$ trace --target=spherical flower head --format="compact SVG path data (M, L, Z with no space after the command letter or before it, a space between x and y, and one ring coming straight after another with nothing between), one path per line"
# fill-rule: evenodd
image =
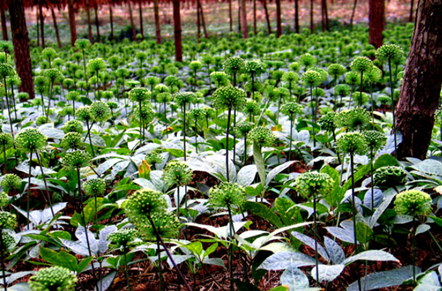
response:
M211 188L209 192L209 203L214 207L218 207L222 208L235 206L240 207L247 201L247 197L245 192L243 188L239 185L235 183L228 182L224 182L221 184Z
M386 141L386 137L383 133L376 130L367 130L362 132L363 135L366 141L368 148L373 149L371 150L376 151L385 145Z
M18 151L19 150L26 153L30 153L30 152L34 153L41 150L45 148L47 144L47 140L46 136L37 129L31 128L27 128L17 133L15 140Z
M3 250L0 250L1 253L2 251L4 255L7 255L9 253L9 249L16 244L16 241L14 237L8 232L1 230L2 232L2 238Z
M368 111L362 108L356 108L348 110L344 110L335 115L335 123L337 127L345 127L351 130L363 129L363 128L367 127L370 121L370 115Z
M0 63L0 79L3 81L4 78L9 77L15 75L15 71L11 65L4 63Z
M43 76L52 82L52 83L62 78L63 76L61 72L57 69L53 69L53 68L51 69L47 69L42 72Z
M72 132L79 133L83 133L83 126L81 122L77 120L71 120L67 122L66 122L63 127L62 129L66 134Z
M118 107L118 103L111 101L106 103L108 104L106 105L108 105L110 109L117 109Z
M180 221L174 213L170 212L165 212L161 213L157 213L152 216L152 220L157 230L159 235L163 238L174 238L179 235ZM139 230L140 235L147 240L156 240L157 238L156 234L149 220L145 220L145 222L141 225L136 226Z
M337 115L333 112L328 112L328 113L322 116L319 121L321 128L324 130L332 132L336 129L335 120L335 116Z
M87 39L77 39L75 43L75 47L76 47L80 50L84 50L90 47L91 45L90 41Z
M291 118L297 115L297 114L301 114L303 110L303 106L302 105L295 102L288 102L281 107L281 112L285 115L290 117Z
M354 92L353 96L352 96L354 101L355 101L358 106L361 106L365 104L369 101L370 96L367 94L363 92Z
M255 126L256 125L252 122L245 121L238 123L237 124L234 130L236 135L236 136L241 137L247 136L247 135Z
M129 98L131 101L139 103L149 99L151 95L151 91L146 88L133 88L129 93Z
M369 71L372 69L373 65L372 61L369 58L361 56L357 56L352 62L351 65L351 69L356 72L360 73L364 73Z
M166 165L163 172L163 179L168 187L177 186L181 186L188 185L192 178L193 174L192 170L185 162L173 160Z
M106 69L106 64L104 60L100 58L95 59L89 60L88 64L87 65L87 70L93 73L96 73L105 69Z
M373 66L371 70L365 73L364 72L365 81L371 84L375 84L379 82L381 80L382 76L382 72L377 66Z
M122 246L125 247L137 237L138 231L135 229L120 229L110 234L107 238L107 240L111 242L111 244L114 248L118 248Z
M14 141L12 135L8 133L0 133L0 150L2 150L2 151L10 148L13 147Z
M348 96L350 94L351 88L346 84L339 84L334 87L334 94L338 96Z
M11 230L15 228L16 224L16 215L6 211L0 211L0 230L11 229Z
M378 186L386 187L390 187L400 185L404 185L407 181L407 174L404 169L398 166L386 166L380 168L375 171L374 176L374 184Z
M16 190L20 189L22 182L22 180L17 175L13 174L8 174L4 175L1 181L0 185L3 189L4 191L8 192L11 190Z
M357 73L353 71L352 71L345 74L345 82L350 85L355 86L353 85L358 85L360 82L360 75Z
M218 71L210 73L210 77L211 81L216 83L218 84L225 85L229 83L228 76L225 72L216 72Z
M201 69L203 65L202 64L200 61L192 61L189 65L189 69L193 71Z
M254 100L247 100L245 105L243 109L243 112L249 115L251 114L254 115L258 115L260 111L260 108L258 103Z
M146 162L150 165L154 165L159 164L163 162L163 158L161 154L159 152L153 151L149 153L148 153L145 158Z
M276 137L271 130L266 127L262 126L258 126L251 130L248 134L248 139L252 141L261 147L271 146L275 143Z
M402 59L404 52L402 48L397 45L393 44L385 44L378 48L376 52L376 58L380 60L381 61L393 61L391 62L399 61Z
M68 167L69 167L78 169L84 167L90 166L92 157L87 152L78 150L76 151L66 153L63 159L62 163Z
M340 64L331 64L328 68L327 70L328 72L331 76L336 77L343 75L347 71L345 67Z
M243 108L246 103L246 94L244 90L230 86L225 86L217 89L213 94L213 106L218 109L224 109L224 108L240 110Z
M224 70L227 74L236 74L240 73L245 70L245 63L243 59L239 57L236 56L228 58L223 64L223 68Z
M261 74L265 71L264 65L259 61L255 60L251 61L249 61L245 62L245 71L249 74L255 76L257 76Z
M324 97L325 95L325 91L321 88L314 88L312 92L312 95L316 97Z
M74 100L75 101L79 98L80 94L78 91L71 91L66 94L66 99L70 101Z
M161 214L165 212L167 205L166 200L161 192L149 189L144 189L136 192L128 198L127 202L125 206L125 212L130 221L135 224L140 222L144 222L146 218L153 215L157 213Z
M106 184L104 180L100 178L95 178L93 179L87 180L83 185L84 193L88 196L102 196L105 194L106 190Z
M51 119L47 119L46 116L40 116L36 118L35 124L38 126L40 126L44 124L52 122L49 120Z
M299 60L299 64L304 67L310 67L316 64L317 61L315 57L309 53L307 53L305 54L300 56Z
M92 118L90 110L90 106L81 106L76 112L76 118L79 120L85 121L89 121L93 119Z
M354 154L363 155L367 152L367 147L365 139L362 134L361 134L357 132L353 132L351 133L346 133L344 134L337 140L336 145L338 151L345 154L349 154L354 155Z
M212 119L216 117L216 110L210 107L203 107L202 110L203 110L204 118L208 119Z
M204 112L202 108L195 108L191 109L189 113L189 117L195 120L196 119L200 119L204 117Z
M92 120L96 121L97 122L103 122L107 121L110 117L111 116L111 112L109 107L105 102L97 101L99 102L95 102L90 105L90 113Z
M289 72L285 72L282 77L282 81L290 83L297 82L298 82L299 78L299 75L297 73L290 71Z
M55 266L49 268L41 269L32 276L29 281L30 285L30 289L33 291L74 291L77 280L77 278L69 269L62 267Z
M415 216L424 215L431 213L432 209L432 200L430 195L424 192L417 190L409 190L398 194L396 197L394 204L394 207L397 214L409 215L415 217Z
M141 107L141 111L139 107L136 107L134 111L134 118L139 121L141 120L142 121L146 124L151 122L154 118L155 117L155 113L150 105L142 105Z
M322 81L322 77L320 73L312 70L307 70L302 76L302 80L306 86L310 87L314 87L319 85Z
M5 207L9 204L9 200L8 196L9 197L7 193L5 192L0 192L0 207Z
M178 106L184 106L189 103L193 103L197 98L196 94L191 92L179 92L175 94L174 95L174 100Z
M391 97L384 95L380 95L379 97L378 95L377 101L381 103L383 105L390 105L392 100L391 101Z
M302 196L307 198L312 196L316 197L320 196L321 197L325 197L329 195L333 190L334 182L332 178L328 174L324 173L312 172L305 172L297 177L295 187L297 192Z

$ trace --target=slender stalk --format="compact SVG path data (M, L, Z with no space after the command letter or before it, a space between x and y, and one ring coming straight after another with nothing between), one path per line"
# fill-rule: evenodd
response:
M14 137L13 129L13 126L11 117L9 101L7 85L6 80L6 76L2 79L4 79L5 93L6 100L8 109L8 114L10 126L11 133Z
M228 116L226 134L226 179L228 183L230 179L229 178L229 134L230 126L231 112L231 108L229 108L228 111Z
M183 112L184 116L183 121L183 128L184 144L184 160L185 162L187 157L186 148L186 104L184 104L183 107Z
M139 102L139 106L140 122L140 136L141 138L140 145L142 145L144 141L144 137L142 137L143 133L142 135L142 115L141 111L142 105L141 99Z
M160 245L160 241L157 234L157 248L158 264L158 268L159 286L159 290L162 291L163 289L163 285L164 285L162 273L161 262Z
M318 285L320 284L319 279L319 272L318 267L319 263L318 258L318 240L317 242L318 237L317 228L316 203L316 196L314 196L313 204L314 212L313 214L314 218L314 224L315 242L315 258L316 276L316 280Z
M416 215L414 215L413 218L413 223L412 240L412 256L413 274L413 280L415 283L416 279L416 272L415 259L416 251L415 247L416 243Z
M18 120L17 113L16 105L16 101L14 93L14 87L12 84L11 89L11 94L13 106L14 110L15 120Z
M394 93L392 77L391 66L391 59L389 59L388 66L389 64L390 89L392 102L392 106L393 124L394 144L395 148L395 157L397 160L397 143L396 134L395 115L395 106Z
M40 156L37 151L36 154L40 169L42 173L44 183L47 197L49 205L50 205L51 212L52 216L55 216L52 205L51 198L50 196L48 187L45 175L43 169L40 157Z
M233 145L234 143L233 150L233 161L237 160L236 159L236 134L234 130L233 133ZM234 109L233 120L233 126L236 127L236 109Z
M125 262L125 274L128 287L128 290L131 291L131 287L129 277L128 263L127 258L127 246L125 245L123 245L123 251Z
M32 156L32 152L30 152L29 169L28 184L27 207L27 213L28 231L29 229L30 220L29 218L30 208L30 204L31 184L31 171L32 167L31 166Z
M290 119L290 134L289 138L290 144L289 148L288 161L291 161L292 144L292 139L293 123L293 119L291 114Z
M7 161L6 152L5 145L3 145L3 149L4 165L3 174L7 173L6 172Z
M4 254L3 238L3 230L4 229L0 228L0 257L2 272L3 279L4 291L7 291L6 273L5 271L4 264L4 259L3 252Z
M370 154L371 160L370 164L371 170L371 188L372 192L371 199L371 209L373 212L374 208L374 179L373 174L374 176L373 169L373 148L370 148Z
M246 165L247 159L247 134L245 134L244 137L244 165Z
M90 147L91 147L92 156L93 158L95 157L95 153L94 151L92 142L91 138L90 129L92 128L93 122L89 128L89 122L90 121L86 120L87 128L87 134L89 138Z
M352 199L353 217L354 237L355 252L357 255L357 242L356 223L356 206L355 201L354 182L354 160L353 153L350 153L351 172L352 190ZM358 285L359 291L361 291L362 290L360 276L359 278L359 273L358 275Z
M53 82L51 79L49 94L48 104L46 118L46 123L48 123L49 118L50 110L52 95L53 86Z
M232 291L234 290L233 279L233 243L231 242L229 246L229 265L230 285L230 290ZM229 219L230 231L230 238L233 242L234 239L235 231L234 229L232 215L230 205L227 206L228 210Z

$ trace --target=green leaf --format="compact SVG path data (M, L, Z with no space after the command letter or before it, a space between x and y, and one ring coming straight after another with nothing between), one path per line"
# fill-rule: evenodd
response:
M165 150L175 157L178 158L184 157L184 151L179 149L175 149L169 148L171 149L166 148Z
M264 189L264 188L263 184L257 184L259 185L255 188L251 186L246 186L245 189L246 194L249 196L255 197L260 195Z
M93 257L89 257L84 259L78 264L77 269L77 273L80 273L86 269L89 264L90 264L93 259Z
M319 265L317 270L318 270L319 283L320 282L324 281L328 282L331 282L337 278L341 273L345 267L345 265L339 264L337 265ZM315 267L311 270L311 274L313 278L316 278L316 267Z
M42 247L39 248L39 253L42 259L48 262L57 266L64 267L72 271L77 271L77 258L74 256L63 251L58 252L58 253L52 250Z
M83 210L84 212L85 223L87 224L91 222L95 217L96 213L96 209L98 209L101 205L102 204L104 199L100 197L98 198L97 199L97 204L95 207L95 199L91 199L89 203L85 206Z
M216 251L217 247L218 247L218 243L215 243L213 244L206 249L203 256L206 257L207 257L215 251Z
M295 207L292 207L296 204L290 200L286 198L280 198L282 197L275 199L275 208L280 217L284 224L285 225L289 225L298 221L299 216L299 208Z
M266 175L265 164L260 146L257 144L253 144L253 150L254 160L257 167L259 176L262 184L265 185L266 181Z
M324 197L324 200L330 205L334 207L337 207L342 200L344 196L344 194L342 190L341 192L340 181L340 175L338 171L332 167L328 165L321 170L322 173L326 173L327 174L333 179L334 183L333 190L331 194Z
M56 239L62 238L61 239L71 240L71 234L69 232L65 231L54 231L50 233L48 233L48 237L49 236Z
M280 286L273 288L268 291L287 291L289 290L288 287L283 286Z
M254 285L250 283L246 282L239 281L238 279L235 279L234 282L238 289L236 290L241 291L262 291Z
M359 260L376 261L394 261L399 262L399 260L389 253L384 251L378 250L368 250L348 258L347 259L343 261L343 264L347 265L354 262Z
M281 221L277 215L270 209L264 205L256 202L248 201L243 206L244 210L248 210L249 212L269 221L271 223L275 226L279 228L283 227L283 225Z
M430 218L438 225L442 227L442 219L438 217L434 216L427 216Z
M356 236L358 241L362 243L368 243L371 239L373 236L373 230L367 225L361 222L356 222Z
M194 254L197 256L201 256L203 252L203 246L201 242L197 241L190 244L183 246L185 247L189 250Z
M400 166L399 162L392 156L389 154L384 154L377 158L374 164L374 170L375 170L381 167L388 166Z

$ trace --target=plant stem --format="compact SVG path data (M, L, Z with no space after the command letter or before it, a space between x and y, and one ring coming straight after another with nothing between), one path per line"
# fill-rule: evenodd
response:
M2 272L3 279L4 291L7 291L6 273L5 271L4 264L4 258L3 254L5 250L4 251L3 240L3 230L4 229L0 228L0 260L1 264Z
M354 236L355 254L357 254L357 241L356 222L356 206L355 201L354 182L354 160L353 153L350 153L351 172L352 190L352 198L353 218ZM358 273L358 285L359 291L361 291L361 281Z
M14 136L13 129L12 121L11 117L9 101L8 94L8 92L6 80L6 76L2 79L4 79L5 93L6 100L8 109L8 113L9 121L10 125L11 135Z
M164 283L163 280L161 264L160 244L159 236L157 234L157 250L158 264L158 268L159 286L159 290L162 291Z
M95 157L95 153L93 148L93 144L92 143L90 130L92 127L93 123L92 123L90 128L89 126L89 122L90 121L86 120L87 128L87 136L89 137L89 141L91 149L93 159Z
M233 243L231 242L229 246L229 265L230 285L230 290L232 291L234 290L233 279ZM234 229L232 215L230 205L227 206L228 210L229 219L230 231L230 238L233 242L234 239L235 231Z
M413 222L412 239L412 257L413 275L413 282L417 281L416 280L416 274L415 257L416 252L415 248L416 242L416 215L414 215L413 218Z
M370 156L371 160L370 164L371 168L371 188L372 192L371 199L371 209L373 212L374 208L374 185L373 168L373 158L374 160L373 153L373 149L371 146L370 151Z
M53 86L53 82L51 79L49 94L48 100L48 104L46 118L46 123L48 123L50 111L51 102L52 92Z
M51 198L49 192L48 186L47 183L43 169L40 157L40 156L37 151L36 154L40 169L42 173L44 183L47 197L49 205L50 205L51 213L53 217L55 216L52 205Z
M184 116L183 121L183 128L184 144L184 161L186 161L187 154L186 151L186 104L184 104L183 107L183 112Z
M123 251L125 262L125 271L126 279L128 287L128 290L131 291L131 287L129 277L128 263L127 258L127 252L126 245L123 245Z
M395 148L395 157L397 160L397 143L396 134L395 115L395 106L394 93L392 77L391 64L391 59L389 59L388 63L389 67L390 83L390 89L392 102L392 106L393 124L394 144Z
M31 166L32 156L32 152L30 152L29 169L28 184L27 207L27 213L28 231L29 229L30 220L29 218L30 208L30 204L31 184L31 171L32 167Z
M317 225L316 206L316 196L314 196L313 204L314 211L313 216L314 214L314 224L315 242L315 258L316 276L316 280L318 285L320 284L319 279L319 272L318 267L319 263L318 258L318 243L317 238L318 240Z
M229 134L230 126L231 112L231 108L229 108L228 111L228 116L226 134L226 179L228 183L230 179L229 178Z
M289 138L290 144L289 148L288 161L291 161L292 144L292 139L293 123L293 117L291 114L290 119L290 134Z

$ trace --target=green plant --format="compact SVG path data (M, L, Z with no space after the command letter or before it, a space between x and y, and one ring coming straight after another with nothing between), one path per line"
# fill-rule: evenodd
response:
M30 279L30 287L32 291L71 291L75 290L77 279L75 275L71 273L71 271L65 268L54 266L56 267L45 268L40 270L33 275Z
M174 95L174 99L177 105L181 107L183 112L184 117L183 120L183 134L184 154L184 159L185 161L187 157L186 144L186 107L187 107L189 103L191 103L195 101L196 97L195 93L187 92L179 92Z

